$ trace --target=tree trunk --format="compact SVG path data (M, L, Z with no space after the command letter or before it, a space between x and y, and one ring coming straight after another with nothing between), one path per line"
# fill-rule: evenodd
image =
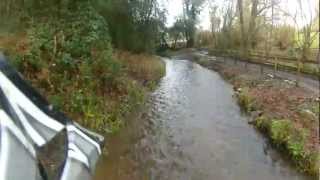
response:
M241 0L237 0L238 5L236 6L238 6L239 16L240 23L241 37L241 47L242 53L247 50L246 45L247 44L246 41L245 35L244 22L243 7L243 1Z
M189 37L188 41L187 42L187 48L190 48L194 46L194 38L193 37Z
M248 43L247 47L251 49L252 47L253 49L253 40L255 37L256 21L258 8L257 10L258 6L258 0L252 0L251 16L250 19L248 32L247 39L247 43Z

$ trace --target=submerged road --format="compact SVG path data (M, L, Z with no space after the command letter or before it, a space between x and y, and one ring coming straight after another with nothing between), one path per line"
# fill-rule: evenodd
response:
M306 180L313 179L299 173L291 167L287 161L271 148L266 139L247 123L249 119L241 112L233 95L232 86L226 82L216 73L190 61L181 59L166 59L167 73L160 83L158 89L153 93L143 114L137 118L131 120L120 132L109 139L108 155L98 164L96 180L126 180L141 180L145 179L158 180Z

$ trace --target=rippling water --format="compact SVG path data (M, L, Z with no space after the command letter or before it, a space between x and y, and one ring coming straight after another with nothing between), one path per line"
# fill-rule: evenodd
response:
M108 179L117 180L153 179L158 180L308 180L313 178L306 177L298 173L269 146L266 140L247 123L247 117L241 113L240 109L233 97L233 88L216 73L186 60L165 60L167 69L166 75L162 80L158 88L151 96L148 103L148 107L139 118L132 119L124 129L109 139L108 144L109 155L101 160L97 168L96 180Z

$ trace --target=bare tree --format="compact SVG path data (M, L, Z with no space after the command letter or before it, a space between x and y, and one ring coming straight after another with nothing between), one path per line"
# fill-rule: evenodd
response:
M297 81L297 86L299 83L301 70L303 67L304 62L308 59L308 55L310 54L311 47L314 41L316 40L318 33L319 30L314 30L313 27L314 22L319 16L319 10L317 5L313 4L312 4L310 0L306 0L302 2L301 0L297 0L298 6L294 15L293 15L288 12L284 11L284 15L292 19L295 25L295 29L297 30L297 34L296 45L298 49L297 66L297 72L298 76ZM304 21L304 24L300 23ZM315 9L312 8L315 7ZM316 14L316 16L313 15ZM303 9L306 8L308 9Z
M241 0L237 0L237 5L239 17L240 26L241 36L241 45L242 53L246 53L247 49L246 36L244 25L244 18L243 5L243 1Z
M216 34L220 31L221 19L218 14L218 6L211 3L210 4L210 19L211 27L211 31L213 42L214 47L216 47L217 43L217 38Z

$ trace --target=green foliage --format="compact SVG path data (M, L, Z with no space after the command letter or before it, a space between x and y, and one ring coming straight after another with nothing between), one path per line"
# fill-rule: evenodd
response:
M273 144L274 144L283 151L287 153L287 154L292 160L297 167L302 171L308 172L311 174L316 174L318 170L319 164L319 153L310 151L306 147L307 139L309 134L307 129L301 128L295 128L290 120L281 120L275 119L271 120L265 116L261 116L256 119L255 125L258 129L266 133L271 139Z
M238 99L239 103L243 108L246 112L251 112L251 111L255 110L256 106L255 108L255 103L253 98L249 93L249 88L245 87L246 88L241 89L241 91L238 95Z
M185 30L185 26L184 22L182 18L177 18L175 22L172 27L170 27L168 31L169 33L170 40L174 42L173 43L171 47L173 48L177 48L177 42L180 40L184 40L185 36L184 38Z
M319 118L320 112L320 103L318 102L314 102L313 104L312 102L311 111L317 115L318 115Z
M319 151L313 151L315 152L311 152L307 154L306 154L302 162L301 164L300 162L300 168L304 170L304 171L314 175L319 175L320 159L320 155Z
M187 47L193 47L195 42L196 26L198 19L197 19L201 9L202 4L206 1L202 0L195 0L197 1L191 0L183 0L183 9L184 15L183 13L184 20L183 18L184 23L186 40L187 40Z
M197 47L208 47L210 44L213 38L212 37L212 33L209 31L201 31L203 32L198 32L196 35L195 42Z
M268 132L270 129L270 121L267 117L263 116L258 117L255 121L255 126L259 129L265 132Z
M272 120L271 127L270 131L272 140L276 143L276 144L281 145L285 143L289 140L290 135L293 129L293 127L292 123L288 120Z
M279 9L274 8L274 13L270 13L272 8L271 4L276 3L272 1L266 2L256 0L246 1L238 0L236 8L233 1L226 1L222 4L214 2L212 3L210 16L211 22L211 29L213 37L211 44L212 48L216 50L241 50L241 53L236 55L236 57L251 59L249 51L253 50L262 52L260 55L272 56L273 52L280 52L285 57L294 57L301 61L310 60L316 61L317 56L312 51L319 48L319 13L316 13L312 18L311 16L305 19L303 26L300 26L296 21L298 16L307 16L312 14L307 14L298 7L296 14L289 13L285 15L281 13L279 15ZM277 19L281 21L284 17L290 17L296 24L288 23L279 24L274 22ZM312 10L317 7L314 3L309 2ZM256 58L260 61L264 60L264 58L260 56ZM303 2L298 5L301 6ZM264 6L266 8L260 8ZM315 70L313 73L316 74Z
M111 117L106 115L103 92L108 85L113 85L121 69L121 65L112 59L112 51L108 34L108 27L104 18L98 14L89 1L81 1L74 6L72 10L66 11L61 18L50 18L43 22L41 18L35 19L28 31L27 36L29 46L27 52L21 55L16 58L15 64L21 66L20 68L26 77L33 77L37 87L45 90L53 104L63 109L75 118L81 117L80 123L87 127L99 130L105 132L109 125L105 122ZM44 80L47 84L38 83Z
M119 49L132 51L137 52L152 52L159 46L162 39L163 34L165 30L165 13L159 6L157 1L146 1L108 0L100 0L96 2L97 9L99 9L101 13L106 19L109 25L110 29L110 34L112 38L112 42L115 47Z
M50 96L48 97L50 104L51 102L53 106L59 109L60 109L62 108L64 103L64 99L63 96L55 95Z
M55 16L44 20L41 16L37 18L32 22L27 34L28 42L28 48L26 52L18 56L14 62L20 69L25 76L33 81L35 86L48 96L51 102L56 106L64 110L72 118L86 127L97 130L103 133L116 131L124 124L123 120L125 116L144 101L144 87L127 77L128 71L122 63L114 58L111 46L111 38L109 38L109 30L105 18L98 14L91 1L84 0L79 2L67 1L73 4L72 9L59 11L60 16ZM138 64L129 70L135 71L143 64ZM153 67L157 63L148 63ZM143 62L148 62L147 59Z
M293 131L290 135L287 144L287 148L288 146L289 151L296 160L298 160L305 157L305 150L304 148L307 135L306 129L305 131L304 129L300 131Z

